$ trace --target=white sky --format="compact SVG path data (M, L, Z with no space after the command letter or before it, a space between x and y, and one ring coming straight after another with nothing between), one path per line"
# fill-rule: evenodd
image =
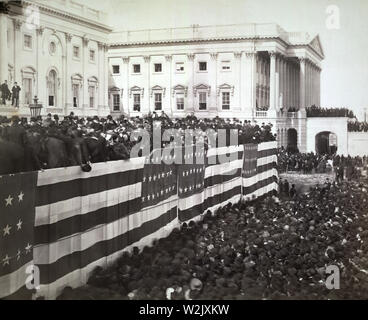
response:
M275 22L287 31L306 31L311 34L319 33L326 59L322 62L321 89L321 105L328 107L351 107L359 117L363 107L368 107L368 0L362 0L83 0L79 0L86 4L106 11L109 15L109 23L115 30L125 30L189 26L193 24L207 25L220 24ZM328 16L326 9L329 5L335 5L339 8L340 16L340 30L326 28L326 20Z

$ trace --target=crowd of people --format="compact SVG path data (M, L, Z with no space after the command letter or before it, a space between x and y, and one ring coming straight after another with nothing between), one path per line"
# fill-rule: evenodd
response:
M306 110L307 117L344 117L355 118L354 112L347 108L326 108L318 107L314 105L310 106L312 107L307 107Z
M348 132L368 132L368 122L364 121L365 122L354 121L356 122L348 122Z
M361 157L359 156L354 157L348 156L338 155L316 154L312 152L308 153L293 152L289 152L283 148L280 148L278 152L278 169L279 173L287 172L291 171L300 172L304 174L319 173L325 173L334 170L337 179L341 180L345 177L349 180L359 176L359 168L368 167L368 157L366 156Z
M230 204L212 213L207 211L202 221L196 223L183 224L181 230L175 228L168 238L157 240L152 247L145 247L141 253L136 247L131 253L124 253L115 265L106 269L96 268L89 280L87 286L77 289L66 288L59 299L164 299L175 300L206 299L210 300L245 299L364 299L368 298L367 275L368 260L367 255L368 245L367 182L346 181L342 183L328 182L312 187L308 193L296 195L293 199L279 200L276 196L246 203ZM326 287L326 280L329 275L326 268L332 265L340 270L340 290L331 290Z
M124 116L114 120L110 115L106 118L92 117L78 117L72 113L61 120L58 116L49 114L45 119L39 118L32 118L29 122L14 115L11 119L4 117L0 118L0 174L69 166L74 165L80 165L84 171L91 171L90 163L124 159L129 158L131 149L138 143L143 143L142 138L135 138L133 133L143 129L150 134L150 151L153 147L152 134L155 127L160 126L163 133L166 129L173 129L169 141L162 141L161 148L168 144L182 145L188 141L185 136L188 132L187 129L192 129L193 140L198 132L203 135L202 139L207 140L205 132L210 129L216 132L220 129L224 129L226 133L226 144L232 143L230 133L234 130L238 133L238 144L253 143L258 143L266 141L273 141L277 138L272 132L272 125L263 123L259 126L256 122L217 118L209 119L199 119L193 115L189 115L185 118L170 119L163 111L160 115L154 112L142 117L129 118Z

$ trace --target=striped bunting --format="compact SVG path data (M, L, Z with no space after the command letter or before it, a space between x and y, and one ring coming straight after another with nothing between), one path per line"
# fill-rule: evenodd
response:
M181 222L187 221L198 217L206 211L222 205L232 198L237 197L233 201L239 200L241 195L241 175L240 175L243 163L243 146L228 146L230 147L215 148L209 149L207 155L207 165L205 169L204 180L205 188L194 194L188 197L180 198L179 196L178 205L178 217ZM227 162L223 163L225 158L230 160Z
M242 196L251 198L265 195L277 189L276 150L276 142L259 144L256 150L255 172L248 176L243 176L245 151L243 145L208 149L204 164L191 164L187 162L183 165L149 164L142 158L94 164L92 172L86 173L81 171L79 167L60 168L38 172L34 203L35 213L33 243L33 263L39 268L41 289L36 294L51 299L57 297L65 286L77 287L86 283L91 272L97 266L104 267L116 260L121 253L135 246L142 247L151 243L153 239L167 236L181 222L200 219L202 214L208 210L214 210L231 202L236 203ZM201 157L201 150L193 149L194 153L189 160ZM6 293L11 296L22 287L18 286Z

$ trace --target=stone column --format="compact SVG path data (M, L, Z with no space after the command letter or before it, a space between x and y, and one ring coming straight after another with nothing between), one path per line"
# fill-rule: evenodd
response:
M275 85L276 91L275 89L276 103L276 110L279 111L280 107L280 82L281 64L281 54L277 54L276 59L276 74Z
M247 64L248 69L247 76L248 80L248 84L247 89L248 87L247 96L248 96L247 103L248 106L251 111L251 115L253 116L255 115L256 107L256 95L257 73L257 53L254 51L250 52L246 52Z
M172 79L172 55L167 55L165 56L166 64L166 71L164 71L168 74L167 78L166 89L164 94L165 96L162 100L166 102L163 105L163 109L166 113L172 117L173 115L172 101L171 97Z
M146 77L146 84L144 88L144 96L142 100L142 106L141 110L142 114L146 114L153 110L154 112L154 108L151 110L150 103L150 98L151 94L150 89L151 89L150 80L150 72L151 74L150 65L150 56L144 56L145 68L144 73L145 71Z
M319 107L321 104L320 99L321 99L320 95L321 89L320 79L321 75L321 70L318 66L317 75L317 102Z
M108 99L109 95L108 88L109 70L108 57L107 51L108 53L108 45L106 44L104 44L104 65L103 63L104 69L104 84L103 88L104 104L104 108L107 109L106 112L110 113Z
M268 110L272 111L276 111L276 53L274 52L270 52L270 109Z
M296 78L295 63L293 62L291 62L291 67L292 75L291 80L292 78L291 87L291 105L294 109L296 106L295 100L296 94Z
M22 24L22 21L18 20L19 19L15 19L13 20L14 28L14 59L13 57L14 65L14 70L13 68L14 76L14 82L18 82L18 85L22 86L22 79L19 79L18 76L20 73L18 69L20 63L18 63L19 51L20 53L22 49L21 44L22 46L21 32L20 32ZM38 44L37 42L36 44L36 50L38 50L37 46ZM13 84L8 83L9 87ZM22 94L19 95L22 96Z
M312 90L311 89L311 63L308 59L307 67L308 83L307 82L308 92L307 90L308 94L308 101L307 99L308 103L307 105L309 108L312 104L311 93Z
M129 97L129 57L123 57L123 69L124 75L123 84L122 89L121 87L123 98L122 96L123 106L123 112L124 112L129 115L130 115Z
M232 104L233 105L235 111L240 112L241 110L241 96L242 78L241 74L242 68L241 70L242 56L242 52L234 52L235 62L235 69L236 74L235 75L236 79L235 84L239 84L238 85L234 87L234 95L230 94L230 109ZM232 103L232 99L234 99L233 102L235 103ZM237 69L238 71L237 73L236 71Z
M217 63L218 53L216 52L212 52L214 53L210 53L210 64L208 72L209 78L209 84L211 88L210 91L209 102L209 106L208 110L210 114L216 116L221 108L218 104L217 93Z
M82 60L83 70L82 74L83 78L83 84L82 93L83 91L82 100L82 109L83 109L82 113L84 116L89 109L89 95L88 84L88 80L86 76L86 71L88 67L89 54L88 50L88 46L89 40L87 37L83 37L82 41L83 43L83 49Z
M7 36L7 32L8 28L7 23L7 12L1 12L0 10L0 82L1 84L6 80L8 79L8 55Z
M244 52L241 52L240 63L240 84L239 88L240 104L241 110L244 117L247 117L247 113L249 113L247 109L247 82L248 78L246 76L247 69L246 66L246 56Z
M46 104L46 101L43 101L43 98L40 91L41 87L40 86L42 80L41 79L41 67L40 69L41 61L41 54L42 40L42 36L44 31L44 27L39 27L36 31L37 36L36 40L37 44L36 63L35 85L33 89L33 96L37 95L40 100L38 101L43 104L45 108Z
M299 58L300 64L299 84L299 91L300 109L301 111L305 110L306 104L305 85L306 67L306 63L305 58Z
M65 114L69 114L69 112L67 112L67 109L72 108L72 83L71 76L70 61L72 56L71 41L73 36L69 33L65 33L66 43L66 62L65 83L66 91L65 98L66 96L65 107ZM103 79L99 79L100 82Z
M287 105L289 109L292 105L291 101L292 91L292 86L291 69L291 63L289 59L288 58L287 65Z
M279 108L284 108L285 102L284 89L285 91L285 75L284 71L285 63L285 58L284 56L280 56L281 60L280 67L280 72L279 76L280 82L280 94L282 97L281 102Z
M194 112L194 102L195 104L194 95L194 59L195 55L194 53L190 53L188 54L187 55L187 67L188 71L186 73L188 76L187 81L188 79L188 97L187 101L188 101L185 112L189 114L193 112Z

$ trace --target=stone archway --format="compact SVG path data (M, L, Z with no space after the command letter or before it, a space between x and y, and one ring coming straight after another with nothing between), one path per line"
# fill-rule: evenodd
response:
M290 152L298 152L297 140L298 136L297 130L294 128L289 128L287 131L287 150Z
M337 135L334 133L330 131L325 131L318 133L315 137L315 150L317 154L333 154L337 152Z

